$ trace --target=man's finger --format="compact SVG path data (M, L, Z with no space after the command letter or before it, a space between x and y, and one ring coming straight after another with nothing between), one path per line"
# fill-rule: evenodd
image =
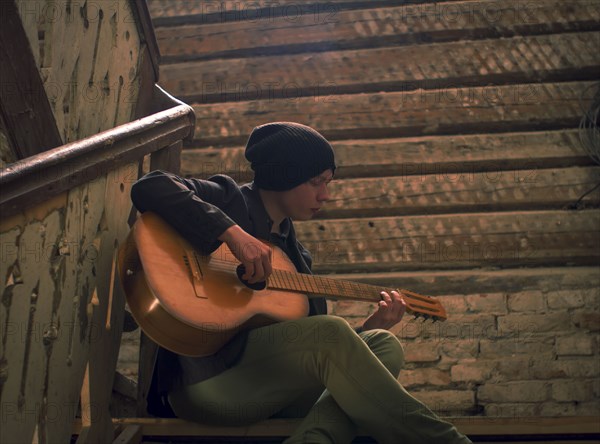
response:
M381 295L383 300L387 302L392 302L392 299L388 293L384 291L383 291L379 294Z
M271 255L270 253L268 256L264 258L263 262L263 266L265 279L269 277L270 276L272 272Z
M264 280L264 271L262 263L260 261L256 261L254 265L254 273L252 277L249 280L250 283L254 283L259 282Z
M252 276L253 276L255 272L254 263L252 262L248 262L244 264L245 268L245 272L242 277L245 280L250 280Z

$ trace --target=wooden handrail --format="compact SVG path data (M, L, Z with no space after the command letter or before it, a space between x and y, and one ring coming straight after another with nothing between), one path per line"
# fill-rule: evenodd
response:
M145 155L158 151L179 141L192 138L195 124L195 116L192 108L167 94L160 87L156 86L154 96L157 103L155 107L163 110L151 115L94 135L15 162L0 171L0 214L4 217L11 215L31 205L79 185L93 180L121 165L143 159ZM136 180L136 176L123 180ZM165 109L169 105L173 106Z

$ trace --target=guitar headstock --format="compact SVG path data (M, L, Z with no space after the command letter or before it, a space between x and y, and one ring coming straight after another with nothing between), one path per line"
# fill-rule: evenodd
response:
M447 317L446 311L438 300L431 297L422 295L405 289L398 289L397 291L402 295L407 307L407 313L414 315L416 319L422 317L424 321L432 318L433 322L440 321L445 321Z

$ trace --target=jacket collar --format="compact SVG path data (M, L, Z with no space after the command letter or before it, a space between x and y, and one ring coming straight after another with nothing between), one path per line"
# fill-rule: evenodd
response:
M256 237L269 241L272 235L271 231L273 224L273 222L266 210L264 203L260 195L259 190L255 183L251 182L242 186L243 192L247 199L250 218L254 227ZM290 218L285 218L280 225L280 234L279 236L285 240L290 234L291 226L291 222Z

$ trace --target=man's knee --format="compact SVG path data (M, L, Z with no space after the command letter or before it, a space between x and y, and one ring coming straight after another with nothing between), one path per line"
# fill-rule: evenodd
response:
M338 345L344 342L353 334L353 330L347 321L343 318L332 315L317 315L312 317L314 328L314 335L315 341L323 344L324 345Z
M380 329L364 331L361 335L369 347L392 374L397 377L404 365L405 359L404 351L402 345L396 336L388 330Z

